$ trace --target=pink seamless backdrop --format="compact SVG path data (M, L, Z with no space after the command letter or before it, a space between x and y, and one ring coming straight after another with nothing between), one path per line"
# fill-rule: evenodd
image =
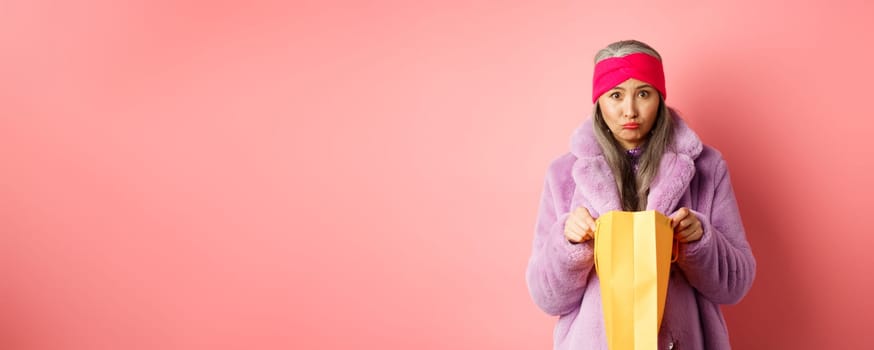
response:
M727 160L759 271L754 286L742 303L724 308L733 345L738 349L854 348L874 342L871 213L872 83L872 6L861 1L735 1L720 4L696 1L656 2L506 1L236 1L62 2L10 0L0 6L0 349L550 349L554 319L537 309L529 297L524 277L543 178L550 160L567 151L571 131L589 114L593 54L609 42L633 37L651 44L664 56L670 104L680 110L706 143L719 148Z

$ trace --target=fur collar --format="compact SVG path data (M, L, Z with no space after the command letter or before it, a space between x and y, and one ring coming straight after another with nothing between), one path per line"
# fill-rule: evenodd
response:
M576 158L572 168L572 173L576 188L572 201L573 208L585 205L595 218L611 210L621 210L621 203L614 177L593 133L593 119L589 116L574 132L571 139L571 152ZM692 178L695 174L695 161L703 149L703 144L695 133L688 127L675 110L668 108L674 120L673 139L661 160L658 172L652 183L647 201L647 210L656 210L669 216L674 210L687 189Z

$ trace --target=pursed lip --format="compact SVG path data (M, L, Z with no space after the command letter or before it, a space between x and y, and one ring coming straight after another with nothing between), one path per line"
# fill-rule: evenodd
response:
M624 129L635 129L639 128L640 124L638 123L627 123L622 125Z

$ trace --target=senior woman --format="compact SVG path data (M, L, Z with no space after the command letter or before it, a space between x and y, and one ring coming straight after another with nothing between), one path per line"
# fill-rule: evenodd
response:
M746 238L726 164L717 150L703 144L699 138L665 102L667 96L661 57L653 48L639 41L630 40L613 43L596 53L593 83L593 113L572 134L569 152L552 161L548 169L540 202L532 250L526 273L528 288L534 302L546 313L559 317L553 333L554 349L607 349L607 344L602 312L599 279L593 267L593 240L596 217L612 210L638 211L655 210L670 216L676 239L680 242L678 260L672 264L664 313L659 333L659 349L730 349L727 327L719 305L739 303L754 280L756 263Z

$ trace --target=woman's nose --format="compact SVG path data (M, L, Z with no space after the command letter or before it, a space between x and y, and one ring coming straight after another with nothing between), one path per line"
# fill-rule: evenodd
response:
M623 106L623 117L629 118L633 118L637 117L637 110L635 100L634 98L628 98L624 101Z

